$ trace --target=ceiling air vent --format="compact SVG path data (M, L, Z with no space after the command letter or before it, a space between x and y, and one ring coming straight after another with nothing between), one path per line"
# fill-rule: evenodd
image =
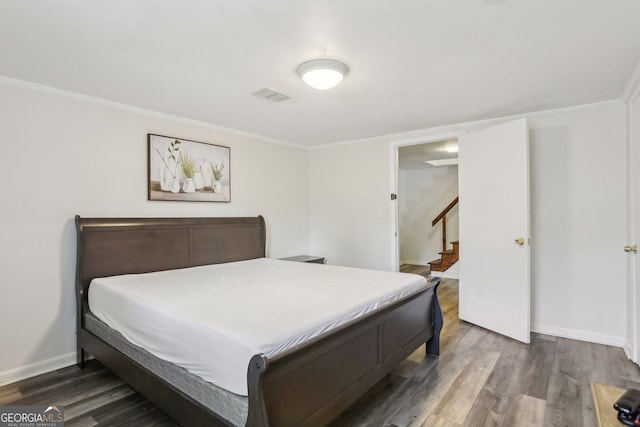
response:
M252 93L254 95L261 98L274 102L279 102L291 99L291 97L281 93L269 88L264 88Z

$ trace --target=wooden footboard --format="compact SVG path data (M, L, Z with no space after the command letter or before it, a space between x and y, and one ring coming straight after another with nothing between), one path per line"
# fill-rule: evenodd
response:
M390 307L344 327L332 333L269 359L263 355L254 356L248 369L249 400L248 426L315 426L324 425L334 419L420 346L427 343L427 351L436 356L439 352L439 335L442 324L442 317L437 295L438 281L430 288Z

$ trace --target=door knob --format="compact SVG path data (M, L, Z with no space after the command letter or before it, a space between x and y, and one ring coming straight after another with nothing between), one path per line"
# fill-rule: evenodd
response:
M525 244L525 239L523 238L517 238L514 243L519 246L521 246Z
M625 252L630 252L637 253L638 248L637 247L636 245L631 245L633 246L625 246L624 249Z

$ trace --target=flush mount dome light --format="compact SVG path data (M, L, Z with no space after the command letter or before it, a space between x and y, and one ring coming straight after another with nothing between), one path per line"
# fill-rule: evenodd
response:
M318 59L305 62L298 66L297 71L305 83L316 89L323 90L329 89L338 85L349 72L349 67L340 61L328 59Z

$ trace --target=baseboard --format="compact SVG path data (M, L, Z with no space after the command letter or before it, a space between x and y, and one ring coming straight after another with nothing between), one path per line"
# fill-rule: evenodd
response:
M637 362L633 353L633 350L630 341L626 339L624 344L623 349L628 359L637 364Z
M72 352L64 355L41 361L17 368L2 372L0 372L0 386L2 386L36 376L45 373L76 364L77 360L76 352Z
M624 348L626 342L626 338L622 336L618 336L610 335L589 331L555 327L553 326L543 325L533 322L532 321L531 328L532 332L559 337L572 339L594 343L607 345Z

